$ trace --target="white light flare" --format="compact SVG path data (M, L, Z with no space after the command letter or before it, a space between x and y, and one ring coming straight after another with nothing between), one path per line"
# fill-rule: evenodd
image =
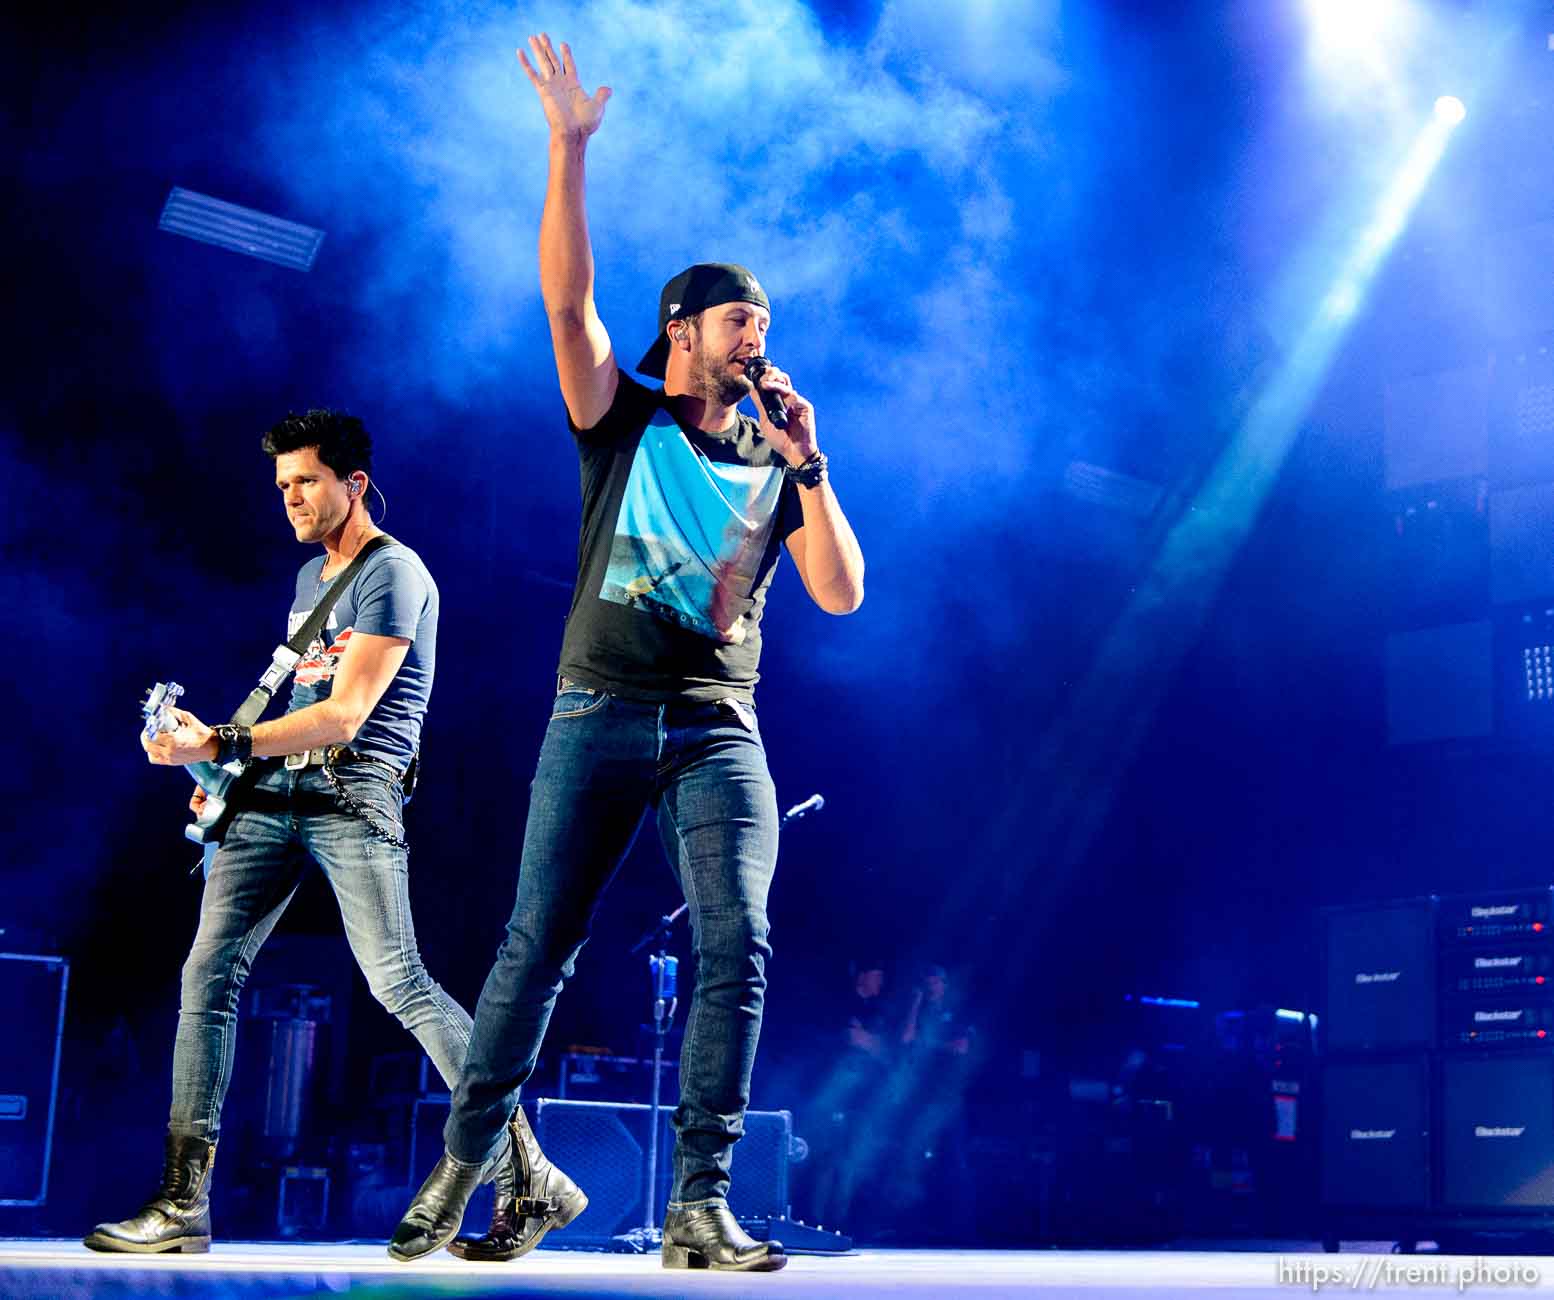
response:
M1467 111L1463 102L1457 96L1440 96L1434 103L1434 111L1436 118L1450 126L1455 126L1459 124L1465 119Z
M1315 104L1326 114L1357 115L1359 121L1407 122L1409 109L1408 79L1420 40L1422 15L1413 0L1305 0L1308 74Z
M1366 51L1396 33L1407 17L1404 0L1307 0L1307 8L1313 36L1317 45L1329 51Z

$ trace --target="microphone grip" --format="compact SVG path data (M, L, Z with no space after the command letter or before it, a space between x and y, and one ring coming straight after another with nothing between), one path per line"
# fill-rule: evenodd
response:
M761 387L759 383L760 378L772 365L766 357L756 356L747 359L744 365L746 377L751 383L756 397L774 426L786 430L788 423L788 413L781 394Z
M766 389L758 389L759 398L771 422L775 427L785 430L788 424L788 413L780 394Z

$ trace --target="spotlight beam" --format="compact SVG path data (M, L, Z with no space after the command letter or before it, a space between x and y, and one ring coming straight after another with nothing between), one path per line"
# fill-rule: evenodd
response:
M1442 156L1454 124L1432 115L1372 210L1369 221L1340 258L1331 278L1308 294L1295 343L1277 369L1265 367L1233 406L1244 414L1224 451L1164 534L1149 570L1104 638L1091 666L1023 767L1011 773L1012 788L1035 792L1036 803L1011 799L989 826L988 861L1004 862L1023 849L1057 887L1082 864L1185 656L1197 644L1231 565L1254 525L1300 431L1309 406L1372 283ZM1006 871L995 885L980 876L962 902L975 915L1016 907L1030 880L1020 872ZM1014 971L1043 935L1031 925L999 957Z

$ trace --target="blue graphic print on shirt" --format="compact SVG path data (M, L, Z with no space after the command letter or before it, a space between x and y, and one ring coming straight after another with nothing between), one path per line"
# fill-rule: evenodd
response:
M726 644L741 645L748 633L753 594L774 524L784 477L779 466L715 462L699 453L669 413L660 409L648 423L637 446L621 505L600 598L641 609Z

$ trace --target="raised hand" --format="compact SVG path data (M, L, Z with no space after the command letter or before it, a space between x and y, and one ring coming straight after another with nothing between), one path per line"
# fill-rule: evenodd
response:
M569 46L563 42L558 56L547 33L527 38L533 61L520 49L517 54L526 74L538 93L549 125L554 134L587 137L597 130L602 120L606 104L612 93L609 87L601 86L591 97L581 87Z

